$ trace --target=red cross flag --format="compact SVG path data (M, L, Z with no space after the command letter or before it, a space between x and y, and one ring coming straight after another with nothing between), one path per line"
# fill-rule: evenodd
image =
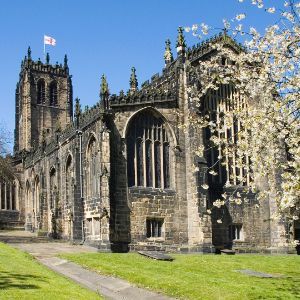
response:
M49 36L44 35L44 44L55 46L56 44L56 40L53 38Z

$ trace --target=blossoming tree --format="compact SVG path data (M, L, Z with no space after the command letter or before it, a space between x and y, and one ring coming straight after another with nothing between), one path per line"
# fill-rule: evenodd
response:
M256 192L260 201L271 198L277 205L277 211L279 215L274 214L272 218L284 216L290 223L299 220L300 210L300 60L300 2L296 4L293 0L285 1L281 7L265 7L263 0L251 0L252 4L270 14L278 14L278 22L266 28L263 34L251 26L247 31L241 21L247 16L242 13L237 15L232 21L223 20L225 31L237 38L245 39L244 45L237 51L223 47L222 42L213 44L217 54L199 62L199 66L193 70L194 76L194 85L189 91L189 100L194 109L190 116L190 122L199 126L209 128L210 134L210 144L205 148L197 149L201 153L215 147L217 159L210 164L209 175L216 176L220 170L216 165L221 165L229 169L234 165L234 172L227 171L227 186L231 186L234 175L234 186L242 186L245 192ZM232 91L230 103L220 102L214 115L207 113L202 119L201 125L197 120L199 107L203 108L203 98L216 93L225 86L230 86ZM239 188L229 194L225 193L213 203L215 209L219 209L229 201L238 204L243 203ZM192 32L194 36L202 37L214 29L203 23L184 28L188 32ZM264 182L263 186L258 187L258 181ZM203 189L209 189L208 185L204 184ZM217 223L223 222L221 217Z

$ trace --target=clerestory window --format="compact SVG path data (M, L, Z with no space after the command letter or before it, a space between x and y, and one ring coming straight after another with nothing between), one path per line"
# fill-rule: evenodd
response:
M153 112L145 111L135 116L130 125L127 137L127 164L128 186L149 187L160 188L165 189L170 187L170 173L169 169L170 159L170 147L167 133L162 118L155 117L152 113Z

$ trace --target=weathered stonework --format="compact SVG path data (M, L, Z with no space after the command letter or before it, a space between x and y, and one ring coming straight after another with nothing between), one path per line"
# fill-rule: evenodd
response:
M134 67L130 82L130 92L109 96L106 79L103 75L100 94L102 100L93 107L82 112L78 100L73 121L72 85L66 60L64 66L45 64L31 60L31 54L23 61L16 96L16 131L14 164L19 170L18 176L21 186L19 200L20 215L27 229L42 231L54 237L90 244L104 251L152 250L212 252L217 248L234 247L241 249L262 249L285 246L285 238L277 234L281 226L270 220L270 210L274 206L256 207L255 193L241 206L230 204L224 208L224 219L222 224L217 223L218 213L214 212L210 215L207 211L218 196L227 189L222 185L212 183L209 178L207 158L195 155L196 148L207 143L204 132L190 125L187 117L191 108L188 99L189 74L186 67L187 59L194 65L205 55L212 55L211 41L187 50L182 35L179 39L177 59L173 60L168 44L168 54L162 75L155 75L138 90ZM141 158L138 157L138 143L132 146L130 138L134 122L141 115L150 116L155 123L135 125L136 131L143 128L145 139ZM57 101L51 107L49 98L56 99L43 89L37 83L42 79L47 89L53 81L57 82ZM237 51L242 50L228 35L221 35L214 38ZM129 164L134 166L133 180L138 184L131 184L129 179L131 170ZM228 234L230 230L236 234L235 239ZM202 184L209 184L209 190L203 189ZM162 144L159 139L162 135L166 140ZM146 151L148 142L153 147ZM37 103L42 96L44 103Z

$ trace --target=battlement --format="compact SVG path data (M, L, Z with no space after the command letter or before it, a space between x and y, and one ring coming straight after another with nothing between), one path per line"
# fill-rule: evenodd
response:
M36 61L30 60L32 59L25 58L21 65L21 74L25 69L29 69L31 70L49 74L53 74L57 76L68 76L69 74L69 69L65 67L61 64L57 64L53 65L45 63L44 63L40 60Z
M64 60L64 64L63 64L56 62L56 64L50 64L50 57L48 52L45 59L45 63L40 60L40 58L36 61L33 60L31 56L31 50L29 46L27 55L21 63L21 70L20 74L21 74L26 70L31 70L36 71L41 73L45 73L57 76L62 76L64 77L69 75L69 71L68 62L67 56L65 54Z
M207 54L213 50L212 45L212 44L221 43L229 46L238 53L242 52L240 51L245 51L245 49L242 45L242 44L238 43L224 31L225 32L220 32L220 33L191 47L187 49L187 57L189 60L193 60L198 59Z

